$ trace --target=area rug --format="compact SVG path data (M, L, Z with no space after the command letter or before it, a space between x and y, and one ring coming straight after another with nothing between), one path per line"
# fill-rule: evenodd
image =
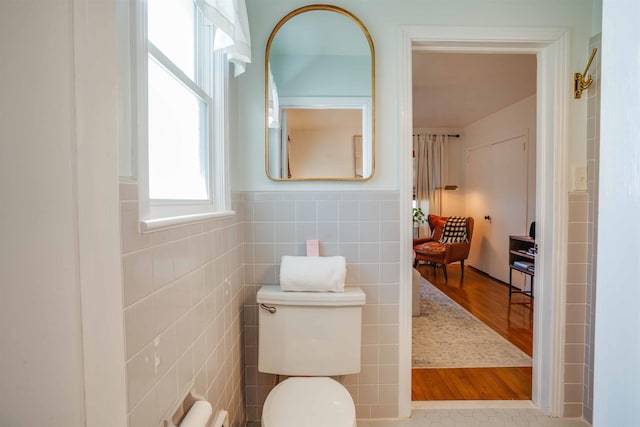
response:
M421 277L420 290L420 317L413 317L412 350L412 366L416 368L421 367L435 368L460 367L518 367L531 366L533 359L472 315L426 280Z

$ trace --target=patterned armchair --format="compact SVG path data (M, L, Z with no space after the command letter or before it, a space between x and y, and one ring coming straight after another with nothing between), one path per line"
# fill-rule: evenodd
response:
M430 237L417 239L413 239L413 249L415 256L414 267L417 266L419 261L424 261L433 264L434 268L438 265L442 265L446 281L448 279L446 265L460 260L462 275L464 275L464 260L468 258L473 232L474 220L471 216L466 218L466 225L467 241L452 243L440 243L446 222L448 218L430 214L428 214L428 222L432 233Z

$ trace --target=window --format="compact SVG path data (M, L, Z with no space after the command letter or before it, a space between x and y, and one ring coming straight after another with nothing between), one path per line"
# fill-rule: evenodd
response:
M142 231L230 213L225 166L225 96L227 69L227 59L222 51L213 49L215 28L193 0L148 0L139 2L137 13L140 26L138 33L139 45L137 60L137 94L140 121L138 131L140 214Z

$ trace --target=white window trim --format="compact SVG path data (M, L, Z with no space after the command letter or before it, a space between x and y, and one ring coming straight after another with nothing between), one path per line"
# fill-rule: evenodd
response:
M132 23L134 28L132 34L135 39L134 66L135 85L133 102L137 116L135 133L137 142L137 153L139 228L141 232L148 232L206 220L227 218L236 214L231 208L229 183L228 132L228 83L229 69L228 62L222 52L211 52L211 60L209 65L213 68L213 75L223 76L205 84L206 88L212 85L211 103L209 105L209 166L210 172L209 191L212 199L205 201L173 200L151 202L149 195L148 150L147 67L148 56L150 52L155 56L165 57L151 42L148 46L146 26L147 4L145 0L134 2ZM202 97L202 89L188 85L195 94ZM199 49L212 47L199 42ZM171 68L171 72L183 74L181 70Z

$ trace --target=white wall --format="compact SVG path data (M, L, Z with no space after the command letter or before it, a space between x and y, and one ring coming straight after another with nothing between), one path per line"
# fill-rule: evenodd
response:
M603 6L602 49L601 69L602 73L599 180L597 270L593 417L595 427L640 425L640 342L637 335L640 325L640 311L638 307L640 288L637 281L640 274L640 227L635 226L640 210L640 188L638 180L640 151L640 93L637 78L640 73L640 62L636 60L640 51L640 33L637 29L637 18L640 14L640 3L634 0L604 0Z
M102 2L93 8L83 1L32 2L8 1L0 3L0 142L0 329L1 354L0 363L0 426L123 425L124 369L109 356L122 350L121 324L101 315L112 313L112 302L119 299L119 275L114 267L120 264L112 249L117 247L116 193L115 98L113 91L115 76L115 55L113 51L112 2ZM100 52L100 58L91 57L91 52ZM101 254L107 257L100 262L95 262Z
M290 160L290 167L293 178L333 177L348 178L355 178L354 151L354 135L361 134L361 127L349 129L338 128L320 129L303 129L291 131Z
M376 169L372 179L364 183L291 183L271 182L264 173L264 60L266 41L276 23L291 10L308 3L301 0L284 0L276 2L264 0L249 0L247 4L251 28L253 66L239 80L239 102L243 124L240 129L241 154L245 161L244 168L246 174L242 179L241 190L267 190L328 188L379 190L398 189L399 185L399 118L402 113L398 111L399 94L398 57L398 28L403 25L490 26L566 27L571 33L571 69L583 69L589 37L592 31L592 6L583 0L538 1L520 0L501 0L490 2L478 2L474 0L432 0L408 3L391 0L380 0L373 2L361 2L353 0L341 0L333 3L349 10L359 17L367 27L374 41L376 57ZM570 120L570 142L569 165L586 164L586 120L586 103L571 102L569 106Z
M527 214L526 225L535 220L536 193L535 189L536 175L536 95L532 95L508 107L467 126L464 130L466 146L467 149L503 140L516 135L520 135L523 130L528 130L529 139L528 174L527 179L528 190L527 195Z

